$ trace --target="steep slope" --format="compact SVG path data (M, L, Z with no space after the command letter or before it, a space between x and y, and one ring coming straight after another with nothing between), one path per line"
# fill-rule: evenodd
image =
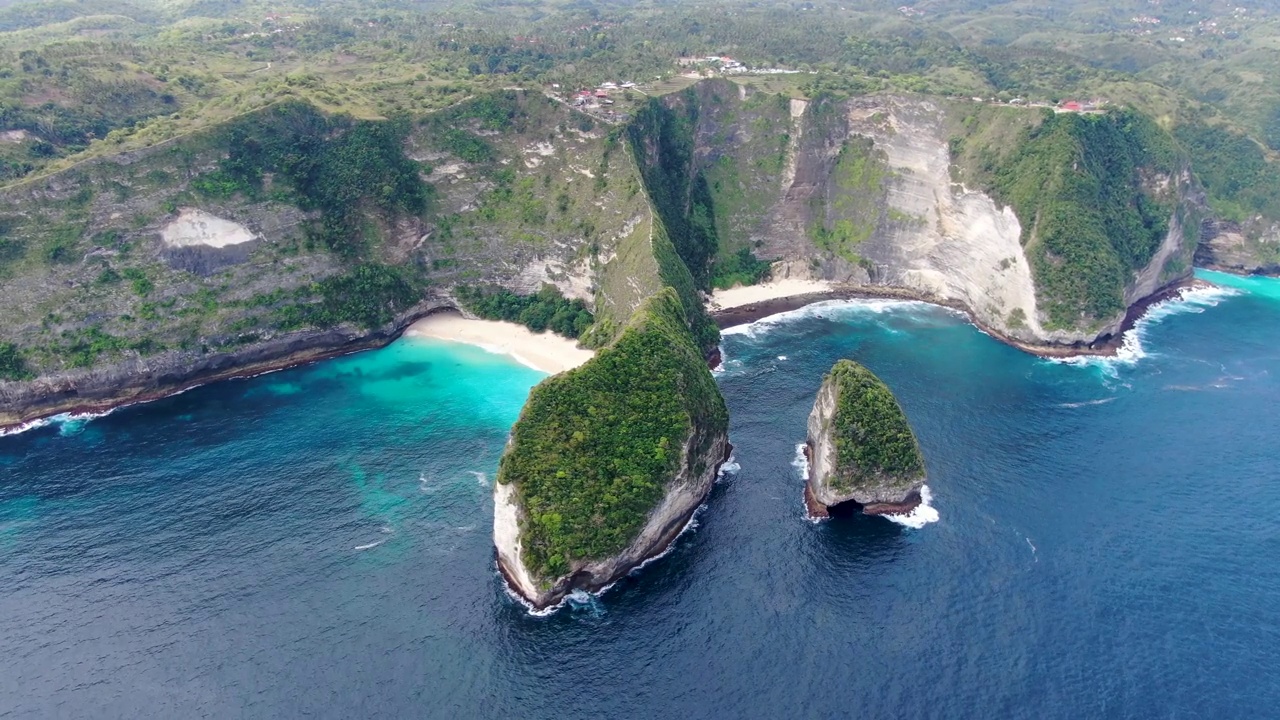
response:
M574 589L597 591L666 549L708 495L719 467L728 454L727 412L698 346L693 341L678 294L668 287L645 302L618 337L585 365L547 380L535 388L514 429L495 484L495 539L499 566L512 588L538 609L556 604Z
M1026 347L1086 346L1117 333L1129 306L1188 275L1202 212L1197 187L1166 133L1146 118L1129 111L1090 116L905 95L880 94L849 98L782 99L724 81L707 81L651 104L630 129L646 182L668 226L688 225L695 241L683 254L699 278L741 277L740 268L752 259L773 261L774 275L822 278L873 290L883 286L967 308L981 325Z
M220 128L141 151L92 160L69 171L0 192L0 347L7 359L0 367L0 425L74 408L91 409L168 392L202 380L264 368L387 341L416 316L452 302L452 286L494 284L527 294L550 282L569 296L589 300L606 329L621 326L641 299L618 291L595 303L597 275L627 236L649 237L649 211L625 148L603 128L540 95L505 92L485 95L432 115L394 121L355 121L294 102L271 106Z

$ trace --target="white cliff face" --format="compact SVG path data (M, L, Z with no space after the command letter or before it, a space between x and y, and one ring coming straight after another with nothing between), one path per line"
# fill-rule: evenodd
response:
M536 584L521 559L522 547L519 534L519 521L520 513L515 497L515 488L513 484L494 482L494 541L498 556L498 561L507 580L515 591L526 598L535 598L540 594Z
M878 283L906 287L942 299L962 302L984 324L1010 336L1032 339L1045 337L1039 320L1031 269L1020 244L1022 228L1011 208L999 208L992 197L951 182L950 154L943 126L943 110L930 100L876 97L852 104L848 112L849 133L871 138L886 157L890 175L887 181L887 213L860 253L876 265Z
M161 238L168 247L177 248L200 246L220 248L246 243L257 239L256 235L243 225L218 217L199 209L182 207L177 218L161 229Z
M808 420L809 464L809 476L807 480L811 495L821 504L828 507L842 501L834 492L828 483L821 481L833 474L836 463L836 447L830 427L835 411L837 396L835 385L825 382L819 392Z
M664 552L685 527L709 494L722 461L728 455L728 441L725 433L720 433L712 440L704 458L692 457L692 438L686 442L682 453L681 470L667 486L667 492L662 501L651 513L643 529L630 545L615 556L580 564L571 572L552 581L549 588L540 586L523 562L519 531L520 512L515 485L494 482L494 539L501 571L512 589L538 609L554 606L574 590L598 591L621 578L646 561ZM700 459L703 472L693 472Z

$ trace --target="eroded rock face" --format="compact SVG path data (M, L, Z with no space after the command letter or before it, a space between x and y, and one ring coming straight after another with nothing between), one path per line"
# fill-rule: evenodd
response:
M1280 224L1250 223L1245 226L1231 221L1207 219L1201 225L1200 240L1195 256L1195 265L1235 273L1280 275Z
M554 606L575 590L590 592L599 591L631 572L646 561L663 553L681 532L709 494L722 464L728 457L730 448L726 432L716 430L702 458L692 451L696 441L692 437L684 446L680 471L668 485L665 497L650 515L642 531L626 549L614 556L581 564L548 585L540 584L523 562L519 528L522 511L517 501L515 487L508 483L494 482L494 538L498 566L510 588L538 610Z
M909 512L921 502L920 491L926 476L918 445L905 417L889 389L869 370L851 361L841 359L825 377L808 420L808 444L809 474L806 485L806 500L811 515L824 518L831 507L854 503L866 514L893 514Z

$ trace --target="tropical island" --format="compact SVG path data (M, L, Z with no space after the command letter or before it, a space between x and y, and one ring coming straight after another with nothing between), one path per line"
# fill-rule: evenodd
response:
M714 364L728 293L754 287L756 304L788 297L904 296L959 308L991 335L1032 353L1107 353L1145 306L1189 282L1194 264L1248 274L1280 271L1280 91L1245 72L1263 57L1280 69L1274 43L1280 21L1264 12L1243 16L1218 2L1196 5L1223 22L1186 28L1185 2L1166 2L1158 12L1181 42L1140 33L1128 19L1149 4L1100 5L1079 16L995 23L965 3L884 11L872 3L741 5L731 15L707 6L461 3L425 9L388 2L285 6L250 3L16 3L0 9L0 428L59 413L100 411L205 384L387 344L421 319L446 310L565 336L587 353L536 388L514 430L494 488L497 563L517 593L541 608L577 589L599 589L663 550L705 498L728 446L726 410L707 365ZM822 391L839 403L842 382L876 384L856 369L837 366ZM904 489L917 481L905 448L892 470ZM857 500L867 507L910 504L910 490L902 498Z

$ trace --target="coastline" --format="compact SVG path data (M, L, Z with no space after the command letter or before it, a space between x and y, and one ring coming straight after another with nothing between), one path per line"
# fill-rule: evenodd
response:
M410 326L436 313L455 313L465 318L451 300L444 298L425 301L383 327L370 331L337 328L294 333L236 351L203 356L184 354L135 360L82 373L62 374L21 383L0 383L0 401L15 404L0 411L0 435L17 431L34 422L59 415L97 415L125 406L158 400L210 383L256 376L388 345L402 336ZM789 295L798 284L817 281L786 281L762 285L750 293L719 291L707 309L721 329L747 324L768 316L826 300L849 299L894 299L920 301L964 312L975 326L1000 342L1041 357L1114 356L1122 345L1124 336L1152 305L1178 295L1183 289L1210 285L1191 276L1165 286L1129 309L1119 331L1090 345L1060 346L1028 344L1008 337L976 321L972 312L963 304L896 287L841 286L823 283L817 290ZM726 300L736 298L746 304L729 306Z
M0 411L0 435L18 431L33 423L60 415L101 415L122 407L156 401L205 385L226 380L245 379L385 346L398 339L409 325L436 312L455 309L449 300L435 299L422 302L383 327L370 330L343 328L302 331L281 336L235 351L205 355L178 353L128 361L83 372L49 376L22 383L0 383L0 401L15 404Z
M828 284L827 289L788 295L788 280L776 285L764 284L758 298L740 305L730 305L735 296L722 296L717 304L715 295L709 306L711 317L722 330L751 323L769 316L799 309L811 304L829 300L886 299L922 302L948 308L965 314L969 322L981 331L1002 343L1043 358L1067 358L1085 356L1114 357L1123 345L1125 335L1146 313L1151 306L1177 296L1185 289L1213 286L1205 281L1190 276L1165 285L1130 307L1116 332L1101 337L1091 343L1078 343L1070 345L1028 342L1011 337L982 323L967 305L955 300L940 298L906 288L891 286L861 286Z
M506 355L528 367L552 375L578 367L594 356L594 352L579 347L575 341L549 332L535 333L523 326L508 322L468 318L460 310L444 309L417 320L405 330L404 337L429 338L479 347L489 352Z

